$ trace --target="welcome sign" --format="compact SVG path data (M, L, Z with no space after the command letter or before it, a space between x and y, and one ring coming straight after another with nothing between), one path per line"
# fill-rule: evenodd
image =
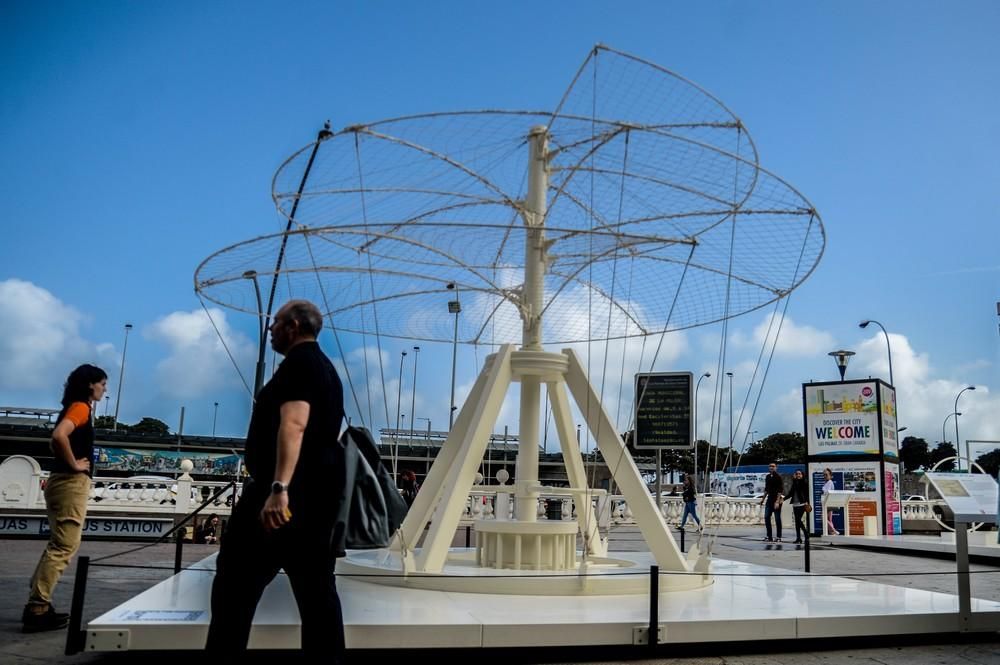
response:
M852 454L880 454L877 388L876 382L861 382L848 384L804 385L806 433L809 455Z

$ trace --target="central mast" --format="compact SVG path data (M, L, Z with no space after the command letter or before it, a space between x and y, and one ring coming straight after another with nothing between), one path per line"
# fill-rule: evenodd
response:
M542 352L542 311L544 299L544 286L546 267L546 248L544 226L547 207L548 171L548 131L546 126L535 126L529 134L528 192L521 212L526 229L524 265L524 282L521 295L521 315L523 323L522 351ZM519 442L515 478L515 518L521 521L533 522L537 519L540 398L540 379L534 376L524 376L520 383Z

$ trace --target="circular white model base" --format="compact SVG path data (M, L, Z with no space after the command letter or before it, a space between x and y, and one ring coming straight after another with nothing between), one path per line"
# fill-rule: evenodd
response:
M367 551L351 551L337 562L337 574L357 575L362 581L409 588L468 593L569 596L647 594L649 590L649 573L648 562L648 554L631 552L615 552L602 559L588 559L585 565L580 565L579 552L576 569L561 571L502 570L479 567L476 562L476 548L451 548L444 569L439 573L404 572L399 552L384 549ZM692 572L672 573L661 571L659 579L660 592L687 590L711 585L713 581L712 575Z
M475 523L477 550L476 562L479 566L502 569L548 571L572 571L577 567L576 542L579 526L575 520L557 521L480 520Z

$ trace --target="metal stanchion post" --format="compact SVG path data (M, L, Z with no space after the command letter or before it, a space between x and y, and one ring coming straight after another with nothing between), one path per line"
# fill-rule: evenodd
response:
M966 632L970 629L971 615L971 590L969 572L968 533L968 524L956 519L954 527L956 550L957 575L959 606L960 632Z
M808 522L811 515L811 513L803 513L803 516L807 521L804 527L804 568L806 573L810 573L810 530Z
M657 565L650 566L650 612L649 617L648 640L647 642L650 650L655 650L658 643L658 604L659 592L658 588L659 576L659 569Z
M81 630L82 618L90 560L90 556L79 556L74 584L70 615L65 650L65 655L73 655L83 650L85 641L85 633Z
M466 525L465 532L465 547L470 549L471 545L471 527Z
M682 553L686 553L685 538L685 531L684 527L679 527L679 531L680 549Z
M177 532L174 567L174 574L178 574L181 570L182 564L183 542L184 538L185 529L182 529Z

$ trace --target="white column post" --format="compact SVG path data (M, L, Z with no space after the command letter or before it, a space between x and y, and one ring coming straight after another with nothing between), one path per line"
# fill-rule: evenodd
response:
M529 157L528 190L522 213L526 228L524 285L521 296L521 313L523 321L522 351L542 351L542 331L541 311L544 300L545 249L544 221L546 212L547 174L547 128L543 126L532 127L529 137ZM538 458L540 406L541 391L538 377L526 376L521 378L518 457L516 464L515 516L519 521L536 522L537 512Z

